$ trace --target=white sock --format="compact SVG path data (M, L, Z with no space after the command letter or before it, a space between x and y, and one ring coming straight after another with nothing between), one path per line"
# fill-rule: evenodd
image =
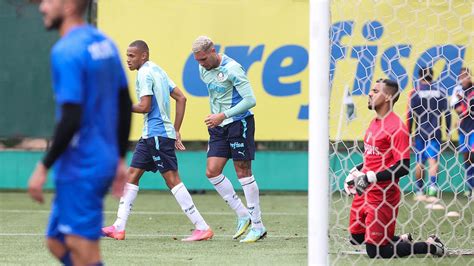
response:
M255 179L253 175L252 176L238 179L241 184L245 195L249 213L252 221L252 228L263 228L263 223L261 217L261 212L259 202L259 190Z
M126 183L124 190L124 194L120 199L119 207L118 209L116 222L115 220L114 224L113 224L117 231L121 231L125 230L126 223L136 197L139 190L139 187L135 185L130 183Z
M192 223L194 224L196 229L201 230L208 230L209 228L208 224L205 221L194 204L191 196L186 188L183 183L179 183L179 184L172 188L171 191L181 208L187 216Z
M226 202L236 213L240 217L245 217L249 215L247 210L236 193L233 187L231 182L221 173L218 177L209 178L209 180L214 186L216 190Z

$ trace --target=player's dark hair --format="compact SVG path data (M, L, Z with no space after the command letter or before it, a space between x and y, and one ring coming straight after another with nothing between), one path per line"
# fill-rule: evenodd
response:
M377 80L377 83L382 83L386 86L383 87L392 95L392 102L393 104L397 102L399 98L400 95L399 86L397 82L393 80L387 79L381 79Z
M424 80L428 82L431 82L433 79L433 74L434 76L433 69L429 67L419 68L418 73L419 79Z
M147 52L149 55L149 48L146 42L142 40L136 40L131 43L130 43L129 47L135 47L139 49L139 50L143 52Z
M85 12L89 6L89 4L90 0L75 0L77 10L78 14L82 16Z
M472 75L472 74L471 70L467 67L462 67L460 73L466 72L470 75Z

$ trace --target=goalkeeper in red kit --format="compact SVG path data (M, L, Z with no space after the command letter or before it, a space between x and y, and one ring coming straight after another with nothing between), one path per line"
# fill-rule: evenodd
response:
M368 101L368 109L376 111L376 116L371 122L365 134L364 141L364 148L363 163L353 168L345 181L345 190L354 196L350 213L349 229L351 236L350 242L355 245L365 244L368 256L372 258L382 258L403 257L415 254L431 254L442 257L445 253L444 245L437 236L431 235L426 241L414 243L410 234L395 236L395 228L401 194L398 182L400 178L408 174L410 165L410 146L408 129L404 123L393 111L393 106L399 98L399 86L394 80L380 79L370 91Z

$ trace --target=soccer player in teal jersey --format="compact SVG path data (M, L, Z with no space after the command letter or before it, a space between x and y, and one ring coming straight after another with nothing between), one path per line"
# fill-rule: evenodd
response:
M184 117L186 101L186 97L169 77L166 72L157 65L149 60L149 49L147 44L140 39L131 43L127 50L127 62L129 69L138 71L136 82L136 92L139 102L132 106L132 112L144 114L144 124L142 136L137 144L128 173L128 182L125 187L124 196L121 198L116 220L113 225L102 229L103 235L120 240L125 239L125 228L127 220L139 189L139 180L145 171L155 172L159 170L165 181L181 208L195 227L191 236L182 241L198 241L212 238L213 232L203 218L194 204L191 196L181 180L178 171L178 166L175 149L184 150L179 131ZM176 115L174 125L171 121L170 108L170 97L176 101Z
M195 58L199 64L200 77L208 88L211 111L211 114L206 117L205 121L210 137L208 146L206 175L217 191L238 216L236 232L232 238L236 239L243 235L251 224L251 229L247 236L239 242L254 242L265 237L267 233L262 221L259 199L259 190L251 168L251 163L255 156L254 127L254 117L250 109L256 105L256 100L249 81L241 65L231 58L224 54L218 54L211 39L205 36L200 36L194 41L192 49ZM229 158L233 159L235 170L245 195L248 211L244 206L235 191L231 183L222 173L224 167Z
M113 41L96 29L84 22L83 16L88 4L88 0L43 0L40 6L40 11L43 15L44 26L48 29L57 29L61 36L51 51L51 65L53 86L56 105L56 125L52 145L41 162L38 163L29 180L29 193L35 201L44 202L42 188L46 180L48 169L54 166L55 195L52 204L48 227L46 231L48 248L55 257L65 265L102 265L99 245L103 216L103 200L111 184L113 193L117 198L122 195L126 179L124 158L127 148L130 125L131 107L127 81L118 51Z

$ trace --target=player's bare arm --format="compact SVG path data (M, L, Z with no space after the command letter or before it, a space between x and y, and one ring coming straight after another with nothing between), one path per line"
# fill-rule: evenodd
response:
M224 113L220 113L216 114L211 114L206 117L204 123L205 121L206 126L210 128L214 128L221 124L225 119L226 117Z
M47 176L47 169L42 163L38 163L34 171L29 180L28 185L28 192L31 197L31 198L40 203L44 203L43 191L43 187L46 182Z
M187 99L180 89L176 86L171 93L170 96L176 101L176 105L175 116L174 126L176 133L176 141L175 145L176 149L181 150L185 150L185 147L182 142L180 132L180 128L182 124L184 117Z
M132 112L137 113L146 113L150 112L151 108L151 97L152 96L149 95L141 97L139 103L133 105L132 108Z
M256 105L256 101L254 95L253 97L253 93L248 95L244 95L243 99L238 104L222 113L215 114L211 114L206 117L205 122L206 126L210 128L213 128L221 124L226 118L234 116L241 113L245 112L250 109Z

